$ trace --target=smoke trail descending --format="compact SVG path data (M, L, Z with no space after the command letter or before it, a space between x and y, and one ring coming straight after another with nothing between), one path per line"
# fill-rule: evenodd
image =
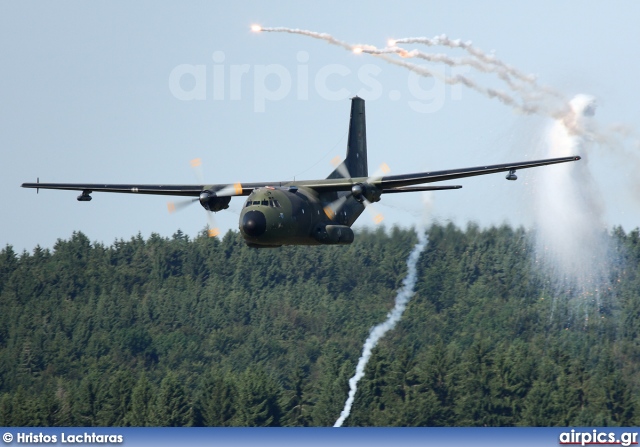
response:
M607 283L609 274L609 251L604 220L604 203L589 171L588 150L593 143L587 136L591 133L592 117L595 112L595 100L587 95L578 95L570 101L571 112L561 120L556 120L549 126L544 144L548 157L556 157L579 154L583 161L567 166L553 167L539 172L540 183L536 189L537 252L538 260L556 282L554 292L569 291L576 296L595 295Z
M381 338L390 330L394 328L400 319L411 297L413 296L415 284L417 280L417 263L421 254L427 245L428 239L424 231L418 231L418 241L409 256L407 262L408 271L403 283L402 287L397 294L394 307L389 313L386 320L382 323L372 328L368 337L364 344L362 354L358 362L355 375L349 381L350 390L344 407L337 421L335 422L334 427L341 427L345 419L349 416L357 389L357 385L359 381L364 375L364 371L373 349Z

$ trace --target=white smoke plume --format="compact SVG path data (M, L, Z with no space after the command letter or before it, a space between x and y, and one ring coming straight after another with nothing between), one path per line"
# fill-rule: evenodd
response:
M604 202L590 173L588 148L595 143L588 137L592 132L593 116L595 112L595 99L586 95L578 95L570 101L570 112L550 125L546 133L547 141L543 142L548 157L559 157L579 154L583 159L578 163L571 163L550 167L538 173L539 183L536 188L537 259L556 281L555 288L576 295L592 294L606 283L609 272L609 257L604 218Z
M350 413L357 389L357 385L359 381L364 375L365 368L373 350L379 341L388 331L393 329L401 318L404 311L409 301L414 294L414 289L417 278L417 263L421 254L427 245L428 239L424 231L418 231L418 241L409 255L407 262L408 271L401 288L396 296L394 308L388 313L387 318L384 322L372 328L368 337L364 344L362 354L358 362L355 375L349 381L350 390L343 410L333 427L341 427L343 423Z

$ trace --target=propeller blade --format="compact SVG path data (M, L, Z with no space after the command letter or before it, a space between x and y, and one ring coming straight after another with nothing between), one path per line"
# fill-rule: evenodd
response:
M335 218L348 199L354 194L350 193L341 197L324 207L324 212L331 220L335 220ZM378 169L364 182L368 184L373 184L379 182L383 176L390 172L390 168L386 163L382 163ZM351 179L351 176L347 168L342 161L337 155L331 161L332 164L341 175L345 178ZM384 220L384 216L373 207L371 202L364 198L364 203L369 212L372 216L374 223L379 224Z
M196 176L197 180L200 184L204 184L204 177L202 169L202 162L200 158L197 158L190 161L191 167L193 168L195 176Z
M209 223L208 236L211 237L215 237L219 235L220 231L218 227L216 226L215 219L212 212L207 211L207 214Z
M377 209L372 203L365 199L364 202L366 208L365 208L369 213L373 221L376 225L380 224L384 219L384 216Z
M229 185L220 190L216 192L215 193L216 196L221 197L241 195L243 191L242 186L240 183L234 183L236 184Z
M373 184L371 183L379 182L382 178L383 177L390 172L390 168L389 167L386 163L382 163L378 169L366 180L366 183Z
M175 212L181 211L186 208L190 205L198 200L196 197L195 199L191 199L183 200L175 202L167 202L167 205L169 213L171 214Z
M341 197L324 207L324 212L331 220L335 220L336 215L337 215L342 207L346 202L349 196L350 195L346 195Z
M206 210L208 221L208 228L207 232L209 237L217 237L221 232L216 224L214 216L212 212ZM230 185L215 193L218 197L227 196L238 195L242 193L242 188L239 183L234 185ZM205 185L202 167L202 162L200 158L192 159L190 163L194 171L199 183ZM168 205L171 213L172 207L174 212L187 206L177 203ZM199 200L198 198L194 199L189 199L189 204Z
M342 196L325 206L324 209L325 214L332 220L334 220L342 207L346 202L350 196L350 194ZM349 171L340 157L336 155L331 161L331 163L334 167L340 174L343 178L347 179L351 179L351 175Z
M350 179L351 179L351 175L348 170L339 156L335 156L331 161L332 166L333 165L343 178Z
M331 161L331 163L336 170L338 171L343 178L347 178L349 179L351 178L351 174L347 168L342 160L336 155Z
M382 163L374 173L367 178L366 183L373 183L379 181L383 177L391 171L387 163ZM351 179L351 175L348 170L338 155L331 160L331 163L334 167L344 178Z

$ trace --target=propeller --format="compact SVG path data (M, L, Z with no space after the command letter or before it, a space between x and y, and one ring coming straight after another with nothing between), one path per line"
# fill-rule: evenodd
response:
M175 202L167 202L167 205L169 213L171 214L175 212L181 211L186 208L193 203L199 200L200 199L195 198L193 199L183 200Z
M391 170L386 163L382 163L375 173L369 177L365 182L354 184L350 172L338 155L330 161L343 178L350 180L353 185L349 194L340 197L323 208L326 215L333 221L341 209L350 197L354 197L358 201L365 205L365 209L369 212L374 223L379 224L384 220L384 216L378 211L371 201L366 198L366 192L367 185L372 185L377 182L386 174Z
M216 224L213 212L226 208L228 201L216 206L219 209L210 209L211 201L217 198L225 198L242 194L242 187L240 183L227 185L227 186L215 192L207 190L202 191L198 198L194 198L167 203L169 213L172 213L183 210L193 203L198 202L204 207L207 214L209 226L208 233L208 237L215 237L219 235L220 231ZM200 158L196 158L190 162L199 183L204 184L202 169L202 163Z

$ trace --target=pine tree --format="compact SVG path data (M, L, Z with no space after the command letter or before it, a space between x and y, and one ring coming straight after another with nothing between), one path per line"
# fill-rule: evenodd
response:
M101 379L95 371L85 377L80 384L80 388L74 399L74 411L75 409L74 419L82 426L98 426L98 412L101 406L102 389L101 388Z
M309 387L308 374L305 367L299 365L294 369L291 381L292 388L284 393L282 408L284 413L283 422L283 426L309 426L311 423L311 413L312 404L308 397L310 392Z
M262 368L253 369L249 368L244 373L239 376L238 381L237 413L235 419L236 425L251 427L272 427L280 425L281 411L279 404L280 396L280 391L274 382Z
M237 393L232 376L219 371L210 371L205 379L200 393L199 404L201 415L202 425L212 427L231 426L236 412L236 405Z
M338 418L343 407L349 391L349 379L354 373L355 367L351 361L345 361L339 365L341 359L335 347L331 346L326 346L322 357L318 379L314 393L316 400L311 411L313 426L333 426Z
M122 369L116 372L111 378L102 399L102 403L97 415L98 425L109 426L121 426L125 425L125 418L130 411L132 395L133 380L129 371Z
M125 426L142 427L151 425L151 411L153 404L153 395L154 397L152 386L144 372L143 371L139 378L131 393L131 403L130 408L125 418L124 423Z
M187 398L185 390L175 373L169 372L162 381L151 412L150 417L151 424L155 426L166 427L187 427L193 425L193 409Z

